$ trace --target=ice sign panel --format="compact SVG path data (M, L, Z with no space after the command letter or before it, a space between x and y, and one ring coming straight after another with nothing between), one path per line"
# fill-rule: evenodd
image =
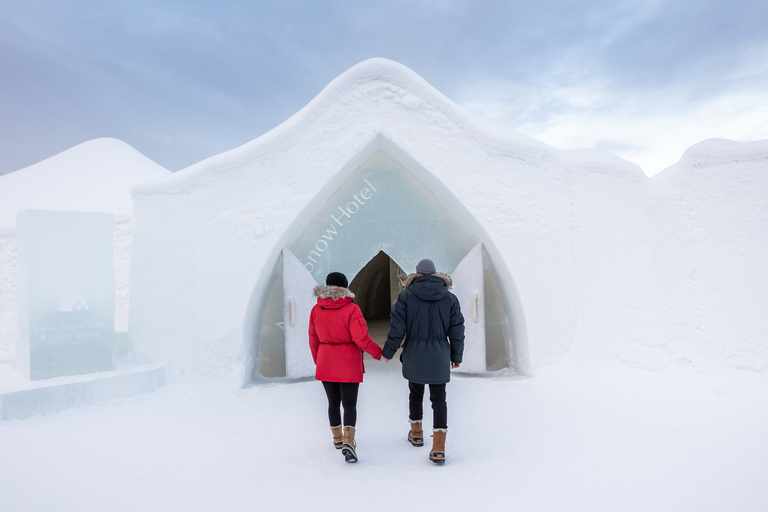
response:
M17 214L17 231L19 259L18 285L20 312L20 337L15 364L18 371L33 380L114 370L115 339L114 332L115 288L113 257L113 235L114 219L111 214L95 213L27 210Z

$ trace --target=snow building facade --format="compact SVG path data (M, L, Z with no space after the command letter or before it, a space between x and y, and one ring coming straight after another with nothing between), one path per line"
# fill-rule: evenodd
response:
M716 180L696 197L684 199L690 171L685 160L662 181L647 178L638 166L595 150L562 151L525 136L493 127L465 112L406 67L385 59L373 59L357 65L334 80L307 106L270 132L242 146L203 161L166 178L135 187L131 264L129 336L137 361L167 362L171 375L223 375L241 383L273 377L301 378L314 374L307 344L307 322L314 300L310 290L330 271L344 271L370 324L386 319L404 274L412 273L421 258L433 258L439 271L452 275L468 328L466 371L477 373L506 369L526 375L571 350L589 357L598 354L648 367L693 360L699 343L722 346L709 338L730 324L715 315L719 297L700 293L702 281L716 287L724 283L717 273L691 274L689 255L696 252L709 269L718 263L694 248L703 240L718 244L727 237L750 242L750 263L735 271L737 282L768 280L757 259L766 252L764 217L735 234L714 223L701 224L691 237L690 212L715 212L727 205L737 217L746 203L759 206L766 183L755 168L768 152L764 146L751 149L749 164L740 157L739 169L755 178L745 194L730 197L733 189ZM740 340L727 354L768 365L765 346L752 350L754 335L768 332L766 321L754 318L735 328ZM753 285L750 294L760 305L768 302ZM714 325L706 331L687 329L708 321ZM700 307L692 308L685 301L695 297ZM710 206L707 196L720 198Z
M339 77L301 111L267 134L243 146L196 164L164 180L134 188L134 233L132 253L130 337L137 355L154 361L169 360L171 372L181 375L216 372L234 373L244 382L263 377L301 377L313 374L306 344L306 324L313 301L310 289L331 270L347 273L362 309L370 319L385 318L398 289L398 278L413 271L420 258L432 258L440 271L452 275L468 326L466 371L481 373L508 367L524 375L567 350L575 331L574 189L582 168L542 143L520 135L489 130L475 124L455 105L410 70L389 60L375 59L361 63ZM618 159L598 160L592 164L626 186L628 195L642 197L644 177L639 169Z

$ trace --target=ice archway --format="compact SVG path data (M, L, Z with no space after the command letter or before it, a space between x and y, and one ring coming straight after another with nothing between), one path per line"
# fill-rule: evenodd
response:
M516 366L525 350L525 338L514 334L523 332L524 319L512 278L500 278L498 264L493 256L494 245L462 205L438 182L427 183L421 179L430 175L396 147L380 138L360 158L350 163L303 211L289 229L285 244L295 270L294 254L304 270L287 272L286 251L272 266L269 286L254 289L246 318L258 318L258 322L245 329L246 342L251 352L250 374L255 378L303 375L299 372L292 372L290 358L286 368L286 325L284 315L288 301L298 317L308 316L311 302L287 297L285 292L294 280L303 280L303 288L308 288L312 280L285 276L304 272L320 283L330 271L344 272L350 281L382 251L400 268L411 273L419 260L428 257L434 260L439 271L452 274L464 257L479 244L483 244L481 279L484 288L485 364L482 371ZM465 316L472 317L471 311L466 311Z

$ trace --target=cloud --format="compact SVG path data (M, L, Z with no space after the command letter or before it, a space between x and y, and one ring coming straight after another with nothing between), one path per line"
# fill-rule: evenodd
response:
M638 128L664 133L668 125L707 138L718 127L732 126L732 137L765 136L764 126L745 106L768 95L766 64L768 60L768 3L763 1L683 0L542 0L538 2L484 0L308 1L258 2L235 0L229 2L150 0L79 1L5 0L0 16L0 59L4 80L0 81L0 173L29 165L90 138L110 136L122 139L172 171L243 143L276 126L309 102L327 83L354 64L370 57L386 57L406 64L453 100L525 133L553 144L637 148L660 142ZM728 121L717 123L705 113L716 108Z
M488 88L495 91L496 96L479 93L468 96L462 104L471 110L494 120L498 123L562 149L595 148L618 155L641 166L647 175L652 175L675 163L689 146L708 138L726 138L739 141L768 139L768 96L764 90L757 90L734 88L714 96L691 96L690 91L684 88L669 90L662 93L652 91L625 96L614 92L599 84L585 84L568 88L556 86L540 89L521 87L503 88L497 84Z

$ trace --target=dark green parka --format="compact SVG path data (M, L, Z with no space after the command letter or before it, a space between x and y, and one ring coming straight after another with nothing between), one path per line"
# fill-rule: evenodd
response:
M383 357L391 359L405 337L401 358L403 375L407 380L422 384L438 384L450 382L450 363L462 363L464 344L464 320L458 300L450 291L451 281L449 277L441 274L432 274L428 275L412 274L407 279L392 309L388 337L382 353Z

